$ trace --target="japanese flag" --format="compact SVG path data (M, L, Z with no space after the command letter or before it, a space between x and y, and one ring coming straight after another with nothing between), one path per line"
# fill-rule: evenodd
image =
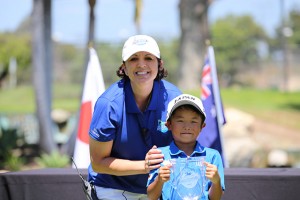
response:
M89 60L86 72L83 90L81 106L80 111L79 122L77 136L75 144L74 153L74 160L78 168L86 168L90 165L89 142L89 128L92 117L93 112L95 103L99 96L104 92L105 88L102 72L98 57L96 52L93 48L89 48Z

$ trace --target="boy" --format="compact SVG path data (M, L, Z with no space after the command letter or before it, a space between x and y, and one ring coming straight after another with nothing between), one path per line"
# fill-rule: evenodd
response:
M185 158L201 156L205 155L205 160L204 165L206 166L205 177L209 180L204 189L204 195L200 199L220 200L224 190L225 190L224 179L224 171L221 157L218 151L213 149L201 146L197 141L197 138L202 130L205 126L205 120L206 116L204 108L200 99L191 95L186 94L182 94L171 101L168 105L167 120L166 125L171 132L174 139L169 146L159 148L164 155L164 161L176 158ZM165 165L161 164L162 165L159 169L153 170L150 172L147 185L147 190L148 198L153 200L162 199L180 199L180 195L176 195L176 188L170 184L171 168L170 164Z

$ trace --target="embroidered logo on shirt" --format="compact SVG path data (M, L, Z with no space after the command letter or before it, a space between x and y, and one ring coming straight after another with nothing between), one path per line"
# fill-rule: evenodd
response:
M90 132L93 137L95 138L99 138L99 135L96 130L93 130Z
M167 122L161 121L163 120L158 120L158 123L157 130L163 133L165 133L169 130L168 129L165 124Z

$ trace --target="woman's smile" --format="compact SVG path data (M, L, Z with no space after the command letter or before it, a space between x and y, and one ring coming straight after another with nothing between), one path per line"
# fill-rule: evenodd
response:
M146 75L150 73L151 72L145 71L139 71L134 73L137 75Z

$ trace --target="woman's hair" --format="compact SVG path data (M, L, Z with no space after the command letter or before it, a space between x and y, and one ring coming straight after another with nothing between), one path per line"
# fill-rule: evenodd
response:
M166 77L167 77L168 74L167 69L164 68L163 63L161 59L157 58L158 64L158 73L155 79L156 80L160 80ZM128 79L130 78L125 74L124 67L125 62L123 60L123 64L120 66L116 72L117 76L121 78Z

